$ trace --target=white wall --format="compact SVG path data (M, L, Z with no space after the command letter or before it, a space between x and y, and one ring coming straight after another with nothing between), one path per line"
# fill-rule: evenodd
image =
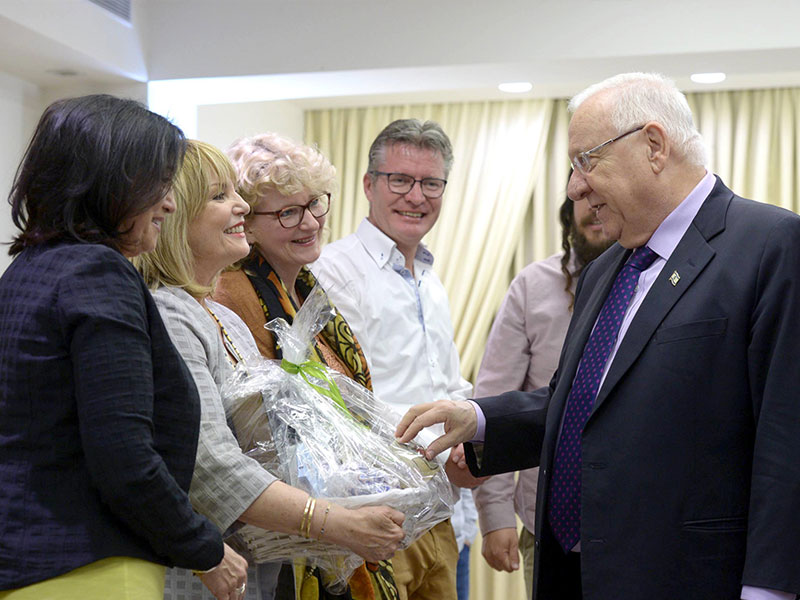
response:
M0 72L0 148L0 274L10 263L6 242L10 241L16 230L11 221L11 212L7 200L17 166L28 143L42 110L41 91L37 86L22 80Z
M146 96L146 84L133 82L125 85L91 84L81 83L43 89L31 83L4 73L0 71L0 139L4 141L0 146L0 243L4 244L10 241L16 230L11 221L10 208L6 201L16 169L42 112L49 103L59 98L94 93L109 93L144 101ZM285 101L242 104L229 104L202 106L198 107L198 138L214 144L223 149L237 138L267 131L275 131L302 142L304 132L303 109L294 103ZM0 245L0 274L10 263L6 245Z
M280 133L299 142L303 142L304 128L303 109L291 101L262 102L233 104L203 105L197 107L197 138L225 150L235 139L269 131Z

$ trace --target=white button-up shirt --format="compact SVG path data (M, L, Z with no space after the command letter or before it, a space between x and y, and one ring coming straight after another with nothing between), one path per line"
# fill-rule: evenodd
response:
M439 399L462 400L471 396L472 386L461 376L446 290L432 269L433 256L423 245L419 246L414 262L414 275L405 266L405 259L392 240L365 218L355 233L325 247L319 259L310 268L334 304L348 322L360 343L367 359L376 395L402 416L412 405Z

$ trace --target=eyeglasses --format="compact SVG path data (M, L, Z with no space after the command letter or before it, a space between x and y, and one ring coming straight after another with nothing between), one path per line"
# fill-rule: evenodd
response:
M373 175L386 176L389 189L393 192L399 194L406 194L411 191L415 183L419 183L421 191L424 197L430 200L436 199L442 196L447 183L447 179L435 178L430 178L416 179L408 174L370 170L369 173Z
M591 163L590 156L602 148L611 144L631 134L639 131L643 129L645 125L642 125L608 140L586 151L578 153L571 161L574 169L579 170L582 174L586 174L590 172L594 165Z
M297 226L302 222L306 210L316 218L320 218L324 216L329 212L331 197L331 193L325 193L313 198L306 205L291 205L276 211L252 211L251 215L270 215L275 216L278 220L280 225L285 228L293 228Z

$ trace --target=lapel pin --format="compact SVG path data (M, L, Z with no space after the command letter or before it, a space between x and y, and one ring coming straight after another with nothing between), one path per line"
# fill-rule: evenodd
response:
M673 271L673 272L669 279L670 283L674 286L676 286L680 279L680 276L677 271Z

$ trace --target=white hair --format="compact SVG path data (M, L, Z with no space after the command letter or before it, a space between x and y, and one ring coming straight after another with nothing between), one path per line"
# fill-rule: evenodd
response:
M669 139L690 164L705 166L707 161L707 154L705 144L694 124L692 114L685 96L671 79L656 73L625 73L607 79L591 86L575 95L569 102L568 110L574 113L584 101L598 93L608 91L611 95L611 103L610 121L619 134L651 121L655 121L663 126Z

